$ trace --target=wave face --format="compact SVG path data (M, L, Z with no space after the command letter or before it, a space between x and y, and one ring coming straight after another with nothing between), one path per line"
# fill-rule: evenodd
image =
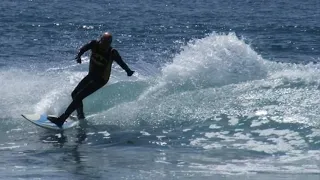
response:
M163 65L157 75L141 75L138 71L145 71L142 64L134 77L127 78L124 72L115 64L112 78L108 85L87 98L84 102L88 121L95 127L115 126L117 130L112 130L113 133L119 133L126 137L130 135L133 142L139 146L190 149L198 150L207 158L188 157L181 157L185 166L204 172L216 171L223 174L233 174L255 172L320 173L317 163L313 159L319 160L320 153L319 148L320 138L319 119L320 109L318 105L320 97L319 88L320 71L319 66L314 64L302 65L271 62L265 60L247 44L233 33L227 34L212 33L201 39L195 39L182 46L180 52L174 54L172 62ZM21 124L20 112L60 114L71 100L70 94L72 90L85 74L88 61L86 57L84 65L40 70L26 71L15 68L1 69L1 82L6 84L0 91L1 119L11 119L13 124ZM110 138L110 133L97 131L92 129L88 133L88 142L92 144L103 144L107 142L89 135L94 134ZM5 130L10 132L11 125L3 124ZM22 123L30 129L35 128L26 122ZM120 137L116 137L112 141L118 141ZM211 164L220 161L225 163ZM133 133L126 132L131 129Z

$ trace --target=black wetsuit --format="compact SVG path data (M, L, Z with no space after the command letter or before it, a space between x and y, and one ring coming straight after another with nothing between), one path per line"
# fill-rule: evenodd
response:
M83 107L82 100L91 94L105 85L108 81L110 76L112 63L115 60L127 73L131 71L124 61L122 59L117 50L111 47L107 50L103 52L99 47L99 41L94 40L89 43L85 45L81 48L79 53L80 57L85 51L91 50L91 55L90 59L89 72L87 76L83 78L73 91L71 95L73 100L64 113L60 117L63 121L70 116L73 111L77 110L78 118L84 118Z

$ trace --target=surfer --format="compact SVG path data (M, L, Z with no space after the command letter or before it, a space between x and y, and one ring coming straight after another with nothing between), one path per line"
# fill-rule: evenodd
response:
M117 50L111 47L112 39L112 33L106 32L101 36L100 40L93 40L81 47L79 52L75 59L76 59L77 63L81 64L81 57L86 51L91 50L91 53L89 67L89 71L88 75L84 77L76 87L71 94L73 100L67 108L64 113L57 117L48 117L48 119L59 127L63 127L62 126L66 119L70 116L72 112L76 110L78 119L84 119L85 117L83 110L83 99L96 91L105 85L108 81L110 77L111 69L113 61L116 61L121 68L125 70L128 76L132 76L134 72L127 65L122 59Z

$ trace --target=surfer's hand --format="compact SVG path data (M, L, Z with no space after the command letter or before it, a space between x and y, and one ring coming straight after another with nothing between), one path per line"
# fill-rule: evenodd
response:
M135 71L130 70L128 71L127 72L127 76L132 76Z
M80 56L76 56L75 58L77 62L77 63L81 64L81 57Z

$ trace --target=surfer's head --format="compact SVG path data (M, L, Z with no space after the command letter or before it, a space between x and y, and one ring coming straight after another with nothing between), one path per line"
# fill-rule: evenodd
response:
M101 36L100 40L100 44L104 47L109 47L111 45L112 41L112 34L108 32L106 32Z

